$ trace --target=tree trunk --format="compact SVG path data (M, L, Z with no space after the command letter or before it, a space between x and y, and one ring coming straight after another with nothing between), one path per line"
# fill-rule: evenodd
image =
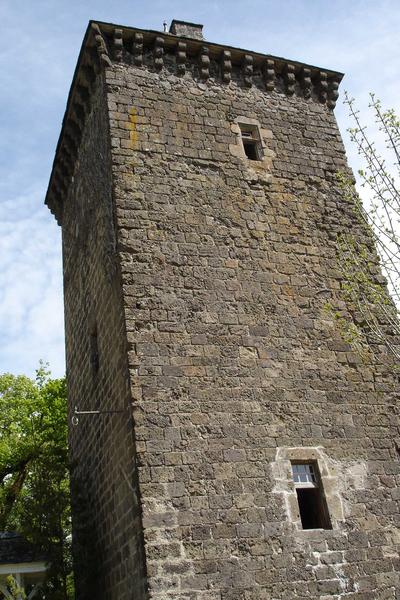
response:
M0 531L6 531L9 518L14 505L20 494L27 475L27 469L30 459L21 464L20 469L17 473L15 478L13 482L10 486L6 493L5 500L3 506L0 511Z

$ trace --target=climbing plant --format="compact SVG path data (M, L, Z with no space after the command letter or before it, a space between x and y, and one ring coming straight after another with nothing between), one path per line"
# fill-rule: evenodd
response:
M348 129L351 140L355 145L364 165L358 172L361 189L361 196L357 192L354 183L346 173L338 173L338 181L346 200L352 204L365 230L366 235L364 241L354 238L352 234L341 235L338 239L339 260L343 275L343 290L347 299L352 302L358 315L357 321L362 327L354 326L351 332L354 344L363 345L364 333L385 346L396 359L400 359L400 346L398 341L400 334L399 310L400 306L400 187L399 183L400 167L400 121L394 110L384 110L379 100L371 93L369 107L384 149L385 158L378 148L378 140L374 140L367 127L362 124L360 114L356 107L354 99L345 93L345 103L348 107L353 126ZM379 275L379 267L382 271L384 279ZM365 243L366 239L375 244Z

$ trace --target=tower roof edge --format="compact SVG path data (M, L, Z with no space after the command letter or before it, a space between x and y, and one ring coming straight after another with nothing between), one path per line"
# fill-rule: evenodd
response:
M162 47L162 54L166 50L180 55L184 46L184 60L201 61L204 68L200 69L200 76L207 78L209 73L208 66L211 58L221 63L221 83L229 83L231 79L232 65L238 66L243 74L244 85L250 88L253 84L253 70L258 69L263 75L266 92L274 90L276 76L282 77L287 94L293 95L296 77L306 98L311 98L311 88L315 89L317 98L322 102L326 102L329 108L334 108L338 93L338 86L343 77L342 73L271 55L208 41L200 37L202 26L174 20L172 23L183 25L178 34L174 33L117 25L112 23L90 20L87 27L78 57L63 119L60 136L57 145L45 202L60 224L62 220L62 212L63 200L69 187L87 113L90 109L91 93L98 74L131 51L126 48L136 47L142 48L140 55L134 59L134 64L143 64L143 47L153 48ZM198 28L193 34L189 27ZM191 37L182 35L186 30Z

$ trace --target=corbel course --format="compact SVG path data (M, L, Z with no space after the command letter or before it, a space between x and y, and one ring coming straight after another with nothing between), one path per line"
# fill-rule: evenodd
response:
M231 84L234 65L240 68L243 86L250 88L255 84L254 74L261 71L263 79L263 89L268 93L282 93L277 85L277 79L283 79L285 93L290 96L300 93L306 99L318 100L332 110L335 106L338 96L338 88L342 75L336 72L321 70L315 67L289 62L281 58L265 56L240 49L229 48L199 40L178 37L168 33L147 31L96 23L92 23L89 29L82 49L69 99L54 163L53 170L46 198L46 202L60 222L62 202L72 177L84 125L91 106L91 97L99 73L112 66L112 61L121 62L125 60L137 67L145 67L144 48L149 49L153 67L157 72L166 67L164 57L166 52L174 53L176 74L181 77L187 73L189 66L197 63L197 72L200 79L206 82L210 77L211 61L217 62L220 66L218 78L225 84ZM196 69L190 69L191 76L195 76ZM108 50L112 48L112 59ZM300 84L296 88L296 78Z

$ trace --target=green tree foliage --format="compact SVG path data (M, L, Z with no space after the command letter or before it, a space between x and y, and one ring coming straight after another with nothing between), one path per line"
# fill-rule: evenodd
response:
M5 374L0 376L0 531L17 531L36 544L45 552L51 565L47 582L37 597L42 599L63 600L71 597L71 557L70 549L71 533L67 441L66 388L65 379L51 379L48 371L42 364L34 381L28 377Z
M355 344L363 344L365 334L376 342L384 344L396 359L400 359L400 347L398 342L400 334L399 310L400 306L400 122L394 110L383 110L380 101L371 93L369 105L377 131L377 140L370 132L367 127L362 124L359 111L355 108L355 101L346 94L344 98L354 125L349 130L351 140L355 145L364 165L358 172L360 184L365 194L364 203L356 192L353 182L346 174L340 173L338 179L346 199L354 206L358 216L364 226L366 234L365 239L373 241L375 245L355 238L351 235L343 235L337 240L344 280L344 291L347 297L354 305L358 315L357 321L362 327L353 326L353 340ZM383 153L377 147L380 140ZM380 277L379 268L383 273L385 278ZM386 294L388 289L394 301Z
M24 590L18 586L17 582L14 577L11 575L6 578L5 585L8 597L13 598L13 600L27 600L26 594Z

